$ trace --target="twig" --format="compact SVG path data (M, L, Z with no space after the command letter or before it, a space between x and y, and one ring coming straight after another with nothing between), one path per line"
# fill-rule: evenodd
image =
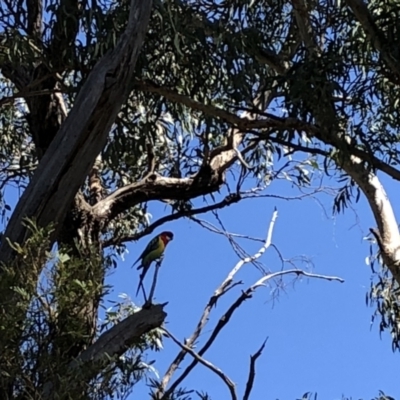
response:
M237 285L241 284L241 282L237 282L233 284L226 288L219 287L214 293L209 300L191 337L185 341L187 347L191 347L198 338L209 319L210 314L212 309L216 303L218 299L228 292L231 288ZM178 368L180 364L184 359L187 353L186 350L182 349L175 358L170 365L164 376L158 389L155 395L155 399L160 399L164 398L164 393L167 386L172 376ZM175 387L171 387L165 395L166 395L168 399L168 393L172 393Z
M170 88L158 86L158 85L148 80L144 81L135 80L135 88L139 90L157 94L164 97L169 101L182 104L194 110L200 111L207 115L212 116L233 125L243 132L246 132L253 129L296 129L301 131L309 129L313 130L310 125L294 118L282 118L275 116L268 119L255 119L248 115L240 117L237 115L212 105L202 103L192 99L188 95L183 95Z
M250 360L250 365L248 379L246 385L245 394L244 392L243 400L248 400L250 396L253 387L255 376L256 371L255 370L255 364L257 360L261 355L265 347L265 346L268 339L267 337L266 339L258 350L255 354L251 355Z
M153 150L153 146L149 143L146 144L147 155L148 169L145 178L150 178L152 174L154 174L156 166L156 160L155 155Z
M269 274L265 276L260 279L247 290L253 291L260 286L264 286L264 283L269 280L276 278L276 277L285 275L289 274L293 274L306 276L312 278L321 279L331 281L337 281L341 283L345 280L339 277L317 274L309 273L302 270L296 269L292 269L290 270L281 271Z
M200 363L208 368L221 378L227 386L231 394L232 400L237 400L237 395L235 389L235 385L233 381L217 367L210 362L206 360L189 347L184 344L180 343L180 341L171 334L167 329L163 328L164 332L183 350L188 353Z
M253 237L246 235L234 233L219 229L214 225L208 221L193 217L190 219L195 222L204 228L212 232L229 238L229 237L233 238L244 239L252 241L264 243L265 240L260 238Z
M371 233L374 237L378 245L379 250L383 253L384 251L382 240L379 230L375 228L371 228L369 229Z
M145 303L144 308L145 308L152 304L152 300L154 295L157 281L158 273L162 263L162 258L159 260L158 260L155 266L155 269L152 284L150 291L149 296L147 300L145 300Z
M243 166L249 170L250 170L254 169L245 161L243 156L239 149L235 147L234 146L234 150L236 154L238 159Z
M36 91L28 92L20 92L14 95L5 97L0 100L0 106L11 103L15 100L20 98L24 98L24 99L29 97L44 96L49 95L57 93L63 93L64 91L57 89L50 90L48 89L45 89Z

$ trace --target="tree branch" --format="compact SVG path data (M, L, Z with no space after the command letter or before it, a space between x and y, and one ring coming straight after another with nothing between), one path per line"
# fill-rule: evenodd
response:
M105 144L109 130L122 104L127 97L129 89L125 83L132 79L137 58L143 42L149 19L152 1L131 0L127 27L114 50L108 53L96 64L79 93L73 108L42 159L32 179L20 200L9 222L5 235L12 242L23 243L28 233L21 223L24 217L35 218L39 226L46 226L52 222L58 229L74 197L89 171L95 159ZM0 245L0 261L7 263L13 252L4 239Z
M140 203L163 198L173 200L186 200L211 193L217 190L223 182L221 176L214 175L207 179L201 181L195 178L178 178L164 177L154 173L151 180L144 179L118 189L93 207L93 213L96 218L100 219L111 220L120 213L125 211L135 205Z
M42 0L27 0L26 4L27 6L27 14L28 12L27 21L27 30L28 34L32 36L32 38L37 40L41 38L42 28L42 17L43 7Z
M237 396L234 382L225 374L219 368L215 367L212 363L208 361L203 358L189 347L183 344L176 338L165 328L163 329L167 336L171 338L181 349L188 353L200 363L205 366L219 376L227 386L230 392L232 400L237 400Z
M320 82L320 100L313 110L317 124L321 127L317 137L326 144L330 144L340 150L340 156L335 161L339 168L343 169L357 184L366 196L377 223L380 237L382 258L398 283L400 283L400 235L399 230L392 206L382 185L369 166L364 166L364 161L370 162L375 167L385 172L396 179L400 179L400 172L383 162L351 145L347 135L341 135L337 126L337 120L335 110L331 103L332 89L327 89L328 78L324 75ZM345 0L359 19L367 33L371 35L374 45L379 49L383 50L378 31L373 22L366 6L362 0ZM398 74L398 63L394 64L388 55L381 54L397 76ZM306 36L310 30L305 31L300 28L305 43L312 44ZM303 0L292 0L298 3L303 4ZM304 23L304 16L298 16Z
M252 129L270 128L271 129L285 129L292 128L302 130L304 125L305 126L309 125L294 118L282 118L271 115L272 118L264 119L259 119L251 118L247 112L245 116L240 117L235 114L213 105L209 104L205 104L192 99L188 96L180 94L172 89L159 86L149 81L142 81L136 80L135 84L135 88L142 91L158 94L173 102L182 104L194 110L200 111L205 114L228 123L242 131L242 132L246 132Z
M383 59L386 63L392 72L397 78L397 84L399 81L400 75L399 60L392 56L388 50L388 44L387 40L376 25L374 21L372 16L369 11L366 4L361 0L346 0L347 5L349 6L360 23L371 42L377 51L379 51Z
M255 370L255 364L257 360L261 355L265 347L268 338L267 338L255 354L251 355L250 360L250 365L248 379L246 385L245 394L244 392L243 400L249 400L252 389L253 388L256 371Z
M383 260L391 272L396 281L400 284L400 233L391 203L378 177L373 172L366 169L363 165L361 159L354 157L344 163L342 167L347 174L356 182L365 195L370 206L378 226L379 236L381 240L378 242Z
M304 0L292 0L293 7L297 25L299 29L300 35L304 43L307 48L312 54L319 53L319 49L313 30L310 20L308 11Z
M310 273L296 269L281 271L269 274L264 276L246 290L242 292L235 302L231 305L227 311L219 320L207 341L198 353L201 356L208 350L222 329L227 325L235 311L241 306L243 302L252 297L253 292L260 286L265 286L265 282L273 279L279 276L290 274L303 275L309 277L333 281L345 282L342 278ZM198 360L194 360L182 373L165 393L163 399L167 399L182 382L196 365ZM261 253L259 252L254 257Z
M155 266L154 273L149 295L147 299L145 295L145 303L143 307L145 308L149 306L151 306L155 291L159 270L161 266L162 262L162 258L161 258L156 262ZM144 288L143 283L142 281L142 286L143 292L144 294Z
M143 308L139 311L131 315L101 335L98 340L80 355L77 359L70 363L69 368L71 375L76 377L79 370L86 380L95 376L108 365L115 361L121 355L144 334L147 333L153 329L161 327L167 315L163 309L165 305L152 305L147 308ZM55 382L48 382L44 385L42 397L43 400L52 399ZM74 384L73 381L70 383L72 388Z
M61 0L59 5L55 13L57 18L51 32L52 40L49 47L53 65L57 68L63 64L64 59L61 55L66 53L68 50L72 55L75 43L75 39L79 30L79 22L82 11L82 5L79 0Z
M190 216L206 213L214 210L223 208L240 201L241 197L233 194L230 194L224 198L221 202L217 203L207 206L195 209L185 209L163 217L158 219L140 232L134 235L126 236L119 238L113 238L104 242L103 247L107 247L119 244L130 241L135 241L153 232L155 229L164 224L183 217L192 217Z

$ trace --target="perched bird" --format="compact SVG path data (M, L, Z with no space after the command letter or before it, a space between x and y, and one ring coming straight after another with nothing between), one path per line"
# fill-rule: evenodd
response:
M152 262L156 260L161 258L169 241L173 240L174 236L172 232L166 231L160 234L152 239L148 244L144 251L132 266L133 267L141 259L141 265L139 265L137 269L144 269L141 273L139 283L136 294L137 295L141 287L143 287L143 280L146 274L149 269Z

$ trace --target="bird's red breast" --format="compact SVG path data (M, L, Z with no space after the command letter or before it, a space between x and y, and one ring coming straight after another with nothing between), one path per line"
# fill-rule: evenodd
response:
M160 234L160 238L165 246L169 243L168 242L172 240L173 238L173 233L171 232L164 232Z
M160 237L165 247L167 245L170 240L168 236L164 235L163 235Z

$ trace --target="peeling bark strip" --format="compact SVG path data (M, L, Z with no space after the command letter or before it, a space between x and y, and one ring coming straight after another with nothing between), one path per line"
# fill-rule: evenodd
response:
M128 96L128 89L126 83L132 79L137 59L147 30L152 4L152 0L131 0L128 24L115 49L104 56L92 70L78 95L73 108L40 163L36 172L14 211L4 236L12 242L23 243L29 233L22 225L23 217L35 218L39 226L46 226L51 223L58 227L63 220L72 201L105 143L109 131L121 106ZM0 261L7 263L13 252L4 239L0 246Z

